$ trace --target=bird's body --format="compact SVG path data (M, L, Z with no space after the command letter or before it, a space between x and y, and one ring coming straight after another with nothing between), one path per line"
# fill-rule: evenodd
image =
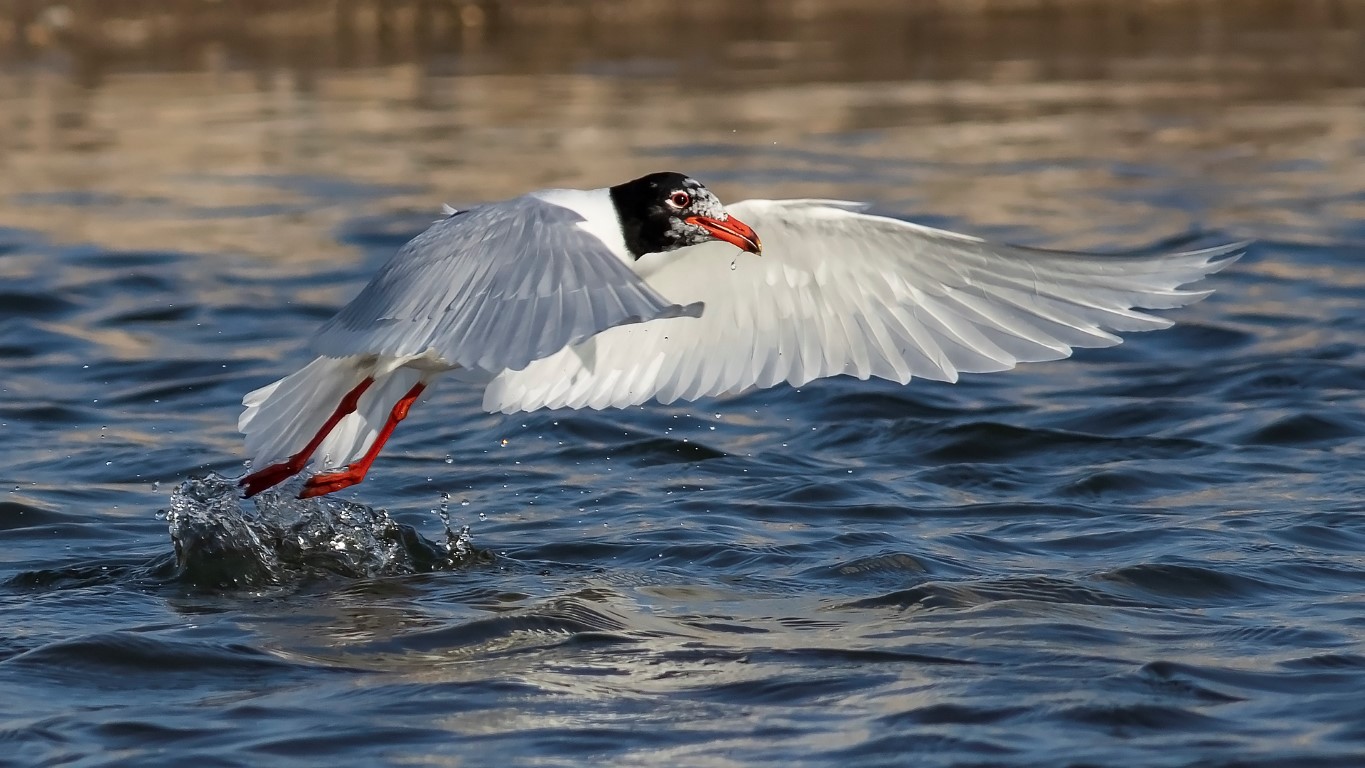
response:
M960 373L1005 370L1021 362L1063 358L1074 348L1119 344L1113 332L1165 328L1171 321L1136 310L1178 307L1208 294L1180 289L1231 262L1239 245L1144 257L1102 256L1015 248L862 212L860 204L820 200L746 201L724 208L703 186L679 174L654 174L615 187L590 191L550 190L452 213L404 246L354 299L318 331L312 343L318 358L293 375L248 394L239 425L259 469L242 480L249 496L313 465L332 472L310 478L301 495L321 495L360 481L396 424L436 377L447 373L484 389L484 409L511 413L542 408L623 407L649 401L688 400L841 374L907 382L913 377L955 381Z

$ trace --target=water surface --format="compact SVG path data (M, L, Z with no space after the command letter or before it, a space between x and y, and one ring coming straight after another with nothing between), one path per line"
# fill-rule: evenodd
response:
M515 18L446 30L417 45L401 13L384 37L366 26L251 28L205 37L122 19L113 43L30 30L0 76L0 602L0 709L12 764L177 764L900 765L1352 765L1365 757L1365 567L1362 258L1365 254L1365 107L1360 20L1346 4L1315 4L1325 15L1211 12L1191 25L1193 2L1163 13L959 17L898 12L710 18L691 39L656 19ZM914 220L1033 245L1127 250L1258 239L1247 257L1213 281L1215 297L1172 314L1178 326L1070 360L910 387L838 379L696 403L612 411L482 415L477 394L449 382L412 415L364 485L322 502L236 502L226 481L244 472L235 424L241 395L299 366L308 334L446 202L460 204L550 185L597 186L666 167L695 174L725 198L807 196L864 199Z

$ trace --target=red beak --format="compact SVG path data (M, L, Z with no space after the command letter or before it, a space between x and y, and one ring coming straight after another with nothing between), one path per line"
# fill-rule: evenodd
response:
M712 234L715 238L732 244L744 251L758 255L762 255L762 245L758 236L752 228L732 216L723 221L704 216L692 216L685 219L687 223L702 227Z

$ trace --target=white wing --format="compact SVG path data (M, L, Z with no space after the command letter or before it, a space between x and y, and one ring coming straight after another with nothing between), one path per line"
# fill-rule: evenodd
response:
M955 382L960 373L1006 370L1019 363L1066 358L1075 347L1105 347L1122 341L1111 332L1167 328L1172 322L1134 309L1165 309L1189 304L1211 292L1179 289L1233 262L1243 244L1151 256L1112 256L1048 251L993 244L974 238L861 212L857 203L805 200L749 200L727 208L757 231L765 246L761 258L713 244L642 259L636 269L671 302L705 301L705 315L614 328L514 372L503 372L485 389L484 408L507 412L552 407L625 407L654 398L665 403L788 383L799 386L817 378L841 374L908 382L913 376Z
M529 196L451 213L406 244L379 271L357 297L317 331L311 346L323 356L383 355L397 358L433 353L449 364L492 372L518 368L610 327L664 317L696 316L700 308L672 305L637 275L600 240L578 226L584 217L572 210Z

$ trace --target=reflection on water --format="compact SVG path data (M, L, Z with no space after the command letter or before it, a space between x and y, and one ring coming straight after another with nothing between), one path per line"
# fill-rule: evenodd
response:
M1322 230L1277 208L1254 176L1271 166L1288 182L1310 187L1339 220L1361 219L1361 203L1342 182L1360 174L1365 121L1365 18L1356 2L1284 2L1050 3L964 11L949 3L804 3L778 10L772 4L719 2L653 6L625 13L612 3L301 3L281 12L272 4L233 2L186 4L194 12L156 13L157 4L9 5L0 101L0 195L14 211L9 223L124 247L243 252L278 259L328 259L336 250L329 234L359 208L431 210L438 202L491 199L542 186L596 186L672 164L699 176L733 197L815 195L877 200L892 210L967 218L976 228L1059 245L1120 246L1191 227L1320 237ZM1154 210L1139 198L1156 185L1184 197L1181 214ZM1132 190L1131 199L1097 199L1096 188ZM1153 165L1179 177L1151 179Z
M211 762L227 764L950 765L1356 764L1365 744L1362 606L1365 284L1365 13L1351 0L797 2L466 0L142 1L0 2L0 491L0 714L15 764ZM1247 258L1215 278L1213 298L1171 314L1177 326L1069 360L946 384L829 381L701 403L599 412L482 415L475 392L444 386L403 427L372 478L341 500L240 502L226 477L241 475L240 395L297 367L304 338L440 207L552 185L600 185L662 167L689 171L726 197L810 195L865 200L933 224L1029 243L1111 249L1259 237Z

